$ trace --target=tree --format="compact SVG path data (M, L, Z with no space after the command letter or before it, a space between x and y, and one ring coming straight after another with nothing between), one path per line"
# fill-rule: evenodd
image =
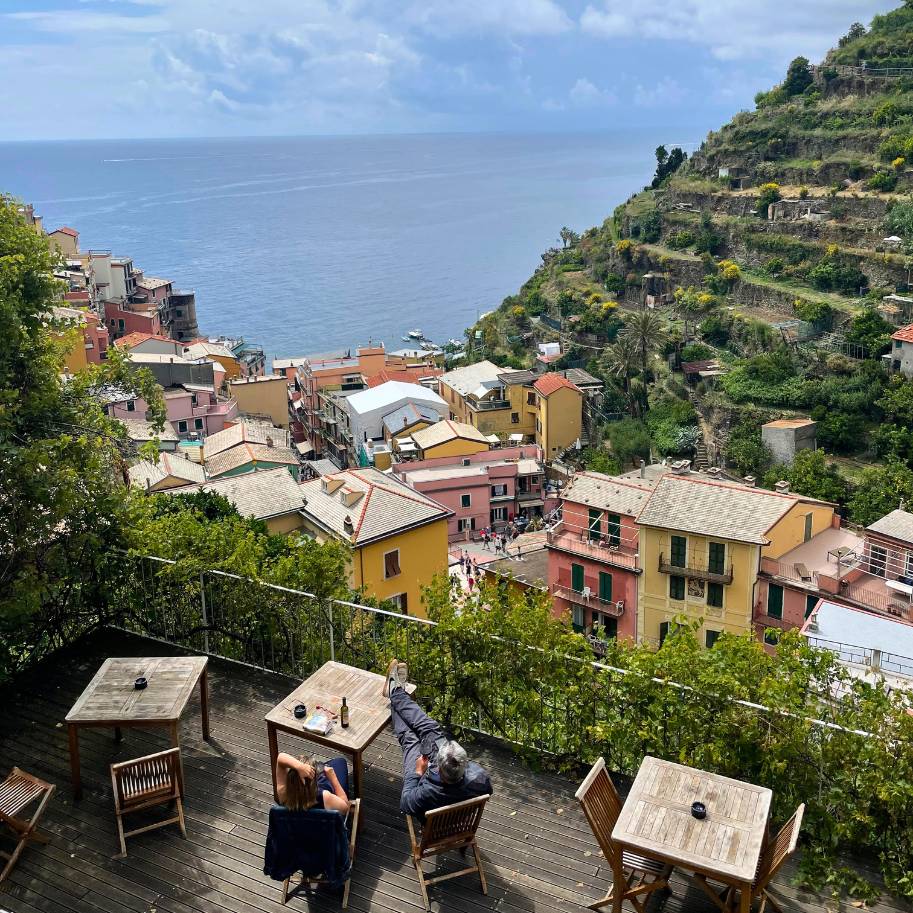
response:
M607 437L614 455L622 466L627 466L639 459L649 460L651 439L649 431L644 423L635 419L622 419L621 421L610 423L607 429Z
M605 349L602 359L603 370L609 375L621 379L625 393L629 393L631 377L636 370L639 359L639 351L635 341L631 336L622 334L617 337L616 341Z
M622 466L618 459L610 454L603 447L597 448L589 448L583 451L581 455L581 460L587 470L603 473L609 475L616 475L622 471Z
M53 312L62 288L52 275L59 262L47 239L23 221L13 200L0 198L0 490L0 678L98 622L100 568L111 563L111 554L125 546L126 498L122 483L124 460L134 452L123 425L107 417L99 398L105 388L116 387L149 402L153 423L162 428L164 413L162 394L147 371L133 371L128 361L112 349L108 361L65 381L62 377L65 344L52 332L59 329Z
M827 461L823 450L804 449L797 452L791 466L775 466L765 476L765 485L771 487L781 479L789 482L792 491L810 497L845 505L850 491L849 483L840 473L835 463Z
M559 235L563 248L574 247L579 241L579 234L566 226L560 230Z
M651 183L652 188L658 187L685 162L687 155L680 147L675 147L669 152L664 145L659 145L655 151L657 165L655 175Z
M888 212L885 218L885 230L903 238L904 249L907 254L913 254L913 200L908 199L894 204Z
M648 408L646 393L646 386L648 378L648 366L650 354L665 344L667 336L663 321L656 311L644 308L631 317L625 328L619 335L629 337L634 340L639 355L643 385L642 408L644 414Z
M686 344L690 337L690 325L708 313L716 305L716 300L713 296L694 287L690 286L686 288L679 287L675 289L674 298L676 312L683 322L683 339Z
M802 94L813 82L813 77L808 59L799 55L789 65L786 77L782 86L788 96Z
M890 335L894 328L891 324L882 317L874 307L867 306L853 317L850 327L845 336L846 342L853 343L864 347L867 357L872 358L876 357L889 345Z
M864 469L848 504L850 520L863 526L867 526L904 504L913 506L913 470L899 462L890 462L883 466L871 467Z

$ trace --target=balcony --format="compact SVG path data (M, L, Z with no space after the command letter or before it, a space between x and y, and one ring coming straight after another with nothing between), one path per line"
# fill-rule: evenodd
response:
M637 548L622 541L613 545L609 539L590 540L588 531L571 528L562 521L547 531L547 546L577 555L581 555L611 566L630 569L639 573Z
M473 411L490 411L508 409L510 408L510 402L507 400L497 400L475 401L467 400L467 404Z
M606 615L614 617L621 617L624 613L624 600L614 601L607 601L591 593L587 594L559 584L554 584L551 591L553 595L572 603L597 610Z
M727 585L732 583L733 577L732 564L724 565L722 569L711 568L705 559L701 559L691 556L686 559L684 566L677 563L673 564L671 557L661 553L659 557L658 568L661 573L703 580Z

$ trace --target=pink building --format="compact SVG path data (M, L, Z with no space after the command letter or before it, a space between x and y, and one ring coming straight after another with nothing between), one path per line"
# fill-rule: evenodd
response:
M202 438L223 430L225 426L237 420L238 410L236 401L218 396L211 388L205 386L187 385L183 387L172 387L164 391L167 419L181 439L193 435ZM110 410L112 416L119 419L144 419L149 408L144 400L137 398L112 404Z
M530 518L548 509L541 449L536 444L481 452L465 456L452 456L394 464L393 472L415 489L453 511L448 521L450 541L465 541L478 538L482 529L489 527L500 529L522 514Z
M617 478L594 472L580 472L561 494L562 519L548 531L547 544L549 552L548 581L556 616L570 615L575 629L591 634L595 631L602 636L635 639L639 568L637 516L655 486L648 480L639 478Z
M114 301L104 301L104 311L107 330L114 339L130 333L141 333L155 335L160 335L162 330L160 314L157 308L149 310L139 308L131 304Z

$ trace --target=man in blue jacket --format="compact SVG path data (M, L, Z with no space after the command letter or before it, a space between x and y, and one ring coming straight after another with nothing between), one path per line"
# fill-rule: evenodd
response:
M448 739L441 725L427 715L404 689L408 679L407 665L394 659L390 664L383 692L390 697L393 728L403 752L403 785L400 810L423 821L427 811L464 800L492 793L492 784L486 771L478 764L469 760L465 749L454 740Z

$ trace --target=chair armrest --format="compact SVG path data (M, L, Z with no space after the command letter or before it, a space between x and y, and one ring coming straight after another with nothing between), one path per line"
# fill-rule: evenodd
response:
M359 821L361 797L351 801L349 810L352 817L352 824L350 836L350 860L354 860L355 851Z

